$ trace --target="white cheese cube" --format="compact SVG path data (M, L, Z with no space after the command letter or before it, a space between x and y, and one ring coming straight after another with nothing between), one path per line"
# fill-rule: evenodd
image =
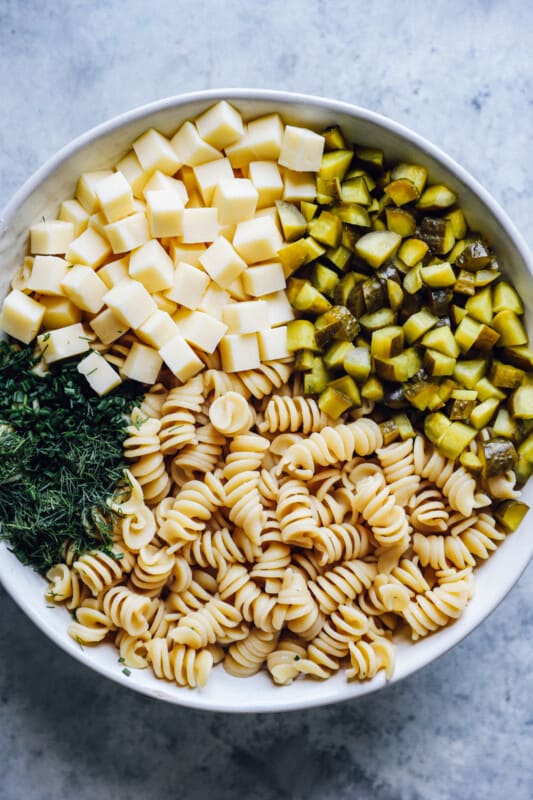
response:
M299 172L319 171L323 154L325 141L324 137L306 128L287 125L284 131L278 162L291 170Z
M63 292L79 309L93 313L97 313L102 307L104 303L104 296L108 290L105 284L91 267L83 265L73 265L67 272L61 284Z
M235 235L236 224L232 224L230 225L225 225L223 226L219 225L218 235L223 237L231 243L233 239L234 233Z
M262 361L269 361L287 358L290 354L287 348L287 330L286 326L282 326L275 328L257 332L257 335L260 357Z
M247 129L245 129L244 133L236 142L225 148L225 153L234 169L240 169L247 166L252 160L257 160L253 148L253 143Z
M134 198L133 203L133 207L134 213L142 212L146 213L146 203L144 199L136 198Z
M136 329L136 334L140 340L158 350L162 347L179 333L178 327L169 314L159 309L152 313L140 327Z
M209 275L221 288L225 289L229 287L233 282L246 268L246 263L237 253L229 241L220 235L200 257L199 261Z
M92 227L89 227L71 242L66 251L65 257L70 263L83 264L91 267L94 269L102 265L111 253L111 248L109 242Z
M124 256L122 258L109 262L100 268L97 272L98 277L102 280L109 289L126 278L128 278L129 256Z
M161 355L154 349L138 342L134 342L121 368L121 372L124 376L142 383L153 385L156 381L163 362Z
M225 101L221 101L207 110L197 118L195 122L200 136L210 145L221 150L236 141L243 134L244 129L241 115L235 108Z
M65 276L70 263L60 257L52 256L43 256L39 255L34 257L31 273L26 285L28 289L45 295L63 295L64 293L61 287L61 283Z
M285 289L286 285L286 281L281 263L277 261L266 262L249 268L242 274L243 287L248 294L254 297L261 297L268 294Z
M177 308L177 304L165 296L165 293L152 293L151 296L155 302L158 309L167 313L172 316L176 312Z
M245 334L252 333L269 328L268 306L265 302L261 300L235 303L227 306L223 309L222 316L223 322L227 324L229 333L240 333Z
M173 277L173 285L166 294L167 297L185 307L192 310L197 309L206 290L210 282L210 278L206 272L185 262L179 262L175 269Z
M130 279L126 279L115 286L105 294L104 301L119 320L129 327L138 328L157 308L156 303L141 282Z
M128 328L122 321L118 319L110 308L106 308L89 322L89 325L102 343L109 344L115 341L125 334Z
M243 277L246 273L244 272L237 278L236 278L228 288L228 292L233 300L242 301L249 300L250 298L244 288L243 283Z
M209 353L213 353L227 330L227 325L221 321L201 311L190 311L186 309L181 309L172 317L178 328L179 332L186 341L203 351Z
M38 223L30 227L30 250L32 254L51 255L61 255L65 253L67 249L74 239L74 226L72 222L61 220L50 220L44 222Z
M259 348L256 334L228 334L224 336L220 342L219 351L221 356L223 369L228 372L235 372L258 368L260 364Z
M96 192L96 188L99 182L104 178L113 174L113 170L99 170L97 171L83 173L80 177L77 184L76 197L85 210L90 214L99 210L99 201Z
M143 169L148 172L159 170L165 174L172 175L180 168L182 161L177 157L174 149L171 145L170 141L155 129L149 129L136 140L133 144L133 148Z
M76 323L71 325L53 330L45 333L38 336L38 342L43 354L43 358L46 363L51 363L66 358L78 355L89 350L89 346L93 338L87 334L87 331L81 323Z
M78 236L86 229L89 219L89 215L77 199L71 199L62 202L58 217L61 220L73 223L73 229L74 237Z
M116 169L122 173L131 187L134 197L139 198L143 197L143 189L149 177L150 173L144 170L133 150L132 150L116 164Z
M179 179L171 177L158 170L156 170L147 181L143 189L143 196L146 198L148 191L172 190L176 192L181 199L184 207L188 200L188 191L183 181Z
M152 237L157 238L179 236L182 234L183 226L183 213L184 207L183 202L180 196L175 190L169 189L151 190L146 193L147 201L147 216Z
M191 167L222 157L220 151L213 147L201 138L195 125L190 121L186 121L176 133L171 140L171 144L177 156L181 163Z
M108 393L122 382L120 376L106 360L98 352L92 352L77 364L77 370L80 374L84 375L92 389L100 396L102 396Z
M176 267L180 261L184 261L189 264L194 266L201 267L200 258L206 250L206 246L202 243L190 244L184 244L173 240L170 245L170 255Z
M105 229L108 223L108 221L106 217L102 211L98 211L100 212L96 212L89 217L88 223L88 227L93 229L101 236L106 239L107 239L106 233Z
M132 188L123 174L118 171L98 182L95 191L104 215L108 223L118 220L132 213L133 211L133 195Z
M183 225L182 242L188 244L192 244L204 242L212 242L217 238L218 232L218 220L216 208L186 208L183 213Z
M189 198L187 204L187 208L192 209L201 208L205 208L205 204L201 195L199 191L195 190L191 190L189 194Z
M283 243L278 229L272 217L266 216L242 222L237 225L233 241L234 248L247 263L251 264L275 258Z
M233 170L230 162L228 158L218 158L213 161L206 162L193 168L196 183L202 197L203 203L207 205L211 204L214 192L218 183L223 180L234 180L234 175Z
M176 377L184 383L199 372L204 368L204 364L194 351L181 335L179 334L160 348L159 353L167 366Z
M231 298L228 292L221 288L212 280L198 306L198 309L221 321L223 308L230 303Z
M149 292L154 292L169 289L172 285L174 269L173 261L159 242L155 239L152 239L131 254L129 264L129 271L130 277L141 282Z
M151 239L148 222L146 215L142 212L138 212L116 222L108 224L105 229L106 235L112 248L114 254L118 254L130 251L142 245Z
M290 321L295 318L294 311L287 298L285 291L278 291L268 295L263 296L262 300L266 302L268 307L268 312L269 324L272 328Z
M218 209L218 220L221 225L234 224L250 219L254 216L259 194L249 179L241 178L233 178L219 181L215 189L212 201L213 206Z
M193 168L190 166L184 166L179 170L179 177L184 184L189 194L198 190L198 186L196 180Z
M247 131L250 138L251 146L255 156L254 160L277 160L279 156L283 138L284 126L280 116L274 113L256 119L248 122Z
M289 170L285 170L283 176L284 185L283 194L283 200L290 202L297 202L306 201L313 202L316 197L316 178L315 173L307 172L296 172Z
M5 333L26 344L33 340L41 326L45 312L45 307L28 295L17 289L13 289L6 297L4 301L0 318L0 326Z
M66 296L41 296L40 303L44 306L45 310L42 326L46 330L65 327L81 321L82 313L80 309L76 306Z
M278 200L282 197L283 187L283 181L276 161L250 161L248 176L258 193L258 197L257 208L259 209L273 205Z

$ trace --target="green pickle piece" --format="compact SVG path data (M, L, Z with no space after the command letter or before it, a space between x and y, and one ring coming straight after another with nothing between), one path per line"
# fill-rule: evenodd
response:
M317 343L315 333L315 328L312 322L308 320L299 319L290 321L287 323L287 348L289 352L295 352L303 349L318 352L320 348Z
M488 478L505 473L510 470L513 470L518 458L517 452L512 442L505 438L493 438L478 443L478 454L482 463L482 473L483 477Z
M384 231L373 231L362 236L357 242L355 246L355 250L356 254L372 267L377 268L379 267L396 252L401 242L401 236L393 231L382 230Z
M327 387L329 376L323 360L320 356L314 356L312 369L304 374L304 395L315 394L319 394Z
M369 348L364 346L356 346L347 351L344 356L342 365L346 373L361 383L365 382L369 378L371 371L371 357Z
M518 528L529 510L529 506L524 502L516 500L505 500L498 504L495 510L494 515L498 523L508 532L515 532Z
M352 406L353 404L350 398L338 390L331 386L327 386L320 394L318 400L318 405L323 412L333 419L336 419Z
M456 202L457 198L456 194L444 184L433 184L425 189L417 203L417 208L421 210L439 210L448 208Z
M288 242L292 242L304 236L307 230L308 222L296 205L285 201L276 201L276 207L284 238Z
M328 211L322 211L318 217L315 217L307 223L309 233L311 237L326 247L336 247L340 244L342 235L342 223L340 218Z

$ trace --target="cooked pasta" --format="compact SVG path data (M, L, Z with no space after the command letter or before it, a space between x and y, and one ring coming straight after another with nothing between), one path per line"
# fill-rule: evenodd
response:
M320 410L317 403L314 399L303 396L286 397L282 396L274 396L268 401L263 415L264 419L258 426L261 433L271 432L300 431L305 434L313 432L319 432L326 426L331 424L332 420Z

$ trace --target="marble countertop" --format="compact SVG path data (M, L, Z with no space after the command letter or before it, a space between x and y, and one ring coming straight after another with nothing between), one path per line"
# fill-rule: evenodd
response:
M140 0L71 0L67 2L0 0L0 206L45 159L74 136L113 115L156 98L199 88L249 86L296 90L354 102L390 116L428 137L468 168L504 206L532 247L530 167L533 106L530 35L533 31L533 6L524 1L469 0L364 3L359 0L272 0L262 5L238 0L163 0L148 5ZM229 800L246 796L258 800L490 800L503 797L529 800L533 794L533 568L531 564L506 600L476 632L431 666L378 694L336 706L282 715L229 716L181 709L138 696L93 674L51 644L0 589L0 799L5 800L67 800L170 798Z

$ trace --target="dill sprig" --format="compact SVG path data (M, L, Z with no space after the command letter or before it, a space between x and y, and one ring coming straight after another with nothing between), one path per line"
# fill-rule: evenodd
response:
M94 394L72 360L56 363L45 376L33 372L36 361L31 346L24 347L0 340L0 538L5 539L17 557L41 573L62 559L65 546L72 544L79 553L92 548L107 548L111 543L116 517L106 502L121 480L124 468L123 442L132 407L140 398L140 386L125 382L107 396L100 397Z

